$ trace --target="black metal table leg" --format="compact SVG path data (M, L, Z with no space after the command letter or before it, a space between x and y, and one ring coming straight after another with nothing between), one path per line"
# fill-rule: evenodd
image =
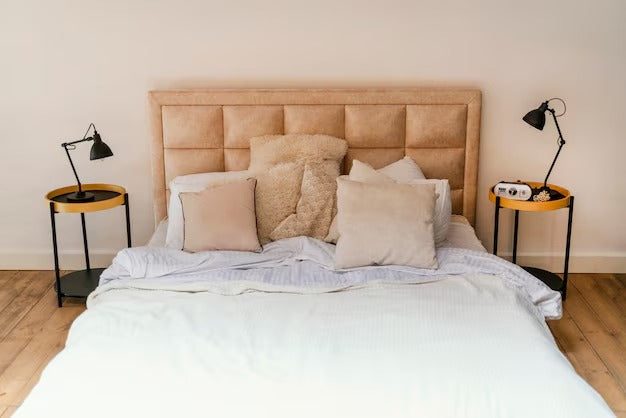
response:
M57 293L57 301L58 307L62 307L62 296L60 280L60 276L57 245L56 230L55 215L54 204L50 201L50 207L51 225L53 245L53 250L55 270L55 286Z
M127 240L127 245L129 249L132 246L131 241L131 228L130 224L129 205L129 198L127 193L125 193L124 196L124 202L126 218Z
M86 223L86 213L104 210L119 206L125 205L127 243L129 247L132 246L129 204L129 197L124 188L116 185L98 184L89 184L87 189L94 197L88 202L75 202L68 197L73 191L68 192L71 188L62 188L51 191L45 197L50 206L50 210L55 270L55 289L57 293L58 306L62 308L63 300L69 298L85 298L99 285L100 277L105 268L92 268L90 259ZM61 276L59 257L58 243L56 233L56 213L79 213L81 218L81 228L83 236L83 243L86 269L73 271Z
M570 196L568 216L567 236L566 241L566 246L565 259L563 279L562 288L562 299L565 301L567 293L568 275L568 271L570 251L571 235L573 214L574 202L574 196Z
M498 238L499 222L500 199L499 195L496 199L495 206L494 227L493 251L493 255L497 255Z
M81 218L82 232L83 236L84 252L85 258L86 270L91 270L90 265L89 254L87 237L85 219L85 214L80 212Z
M512 261L515 265L516 264L517 254L518 232L519 220L519 210L515 210L514 227L513 248Z

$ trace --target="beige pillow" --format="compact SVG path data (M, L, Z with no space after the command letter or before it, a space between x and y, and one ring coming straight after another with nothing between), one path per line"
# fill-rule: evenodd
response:
M202 173L179 176L172 180L169 185L170 193L168 212L168 222L166 238L166 247L182 250L184 243L184 220L182 206L178 193L189 192L199 192L209 187L221 185L234 181L240 180L244 180L251 177L250 173L247 171L216 172Z
M183 209L184 223L184 241L183 250L191 252L217 250L260 251L261 247L257 235L255 208L255 179L248 179L208 188L200 192L184 192L179 194Z
M305 167L301 185L300 198L297 204L296 212L288 216L270 235L271 240L276 240L298 236L308 236L322 240L327 235L332 218L337 187L336 180L339 174L339 166L331 161L308 162Z
M451 211L451 201L449 184L447 180L431 179L424 179L420 169L410 157L404 157L404 158L378 170L375 169L368 164L354 159L349 175L349 180L375 184L381 184L402 183L407 184L430 183L435 184L437 199L435 213L435 241L437 245L442 243L446 239L450 221ZM336 243L339 237L337 226L336 215L330 226L328 235L324 238L328 242Z
M338 209L337 221L340 237L337 243L335 257L335 268L339 269L373 265L406 265L421 268L438 269L435 248L433 220L436 200L434 184L411 185L397 184L369 184L351 181L339 178L338 183L337 199Z
M379 172L371 167L370 165L355 159L353 162L349 175L350 180L352 180L372 184L395 184L396 182L388 176ZM339 238L339 232L337 224L337 216L334 216L331 222L328 233L324 239L327 242L336 243Z
M271 241L270 235L282 221L295 212L299 200L304 168L304 162L291 162L277 165L268 169L255 173L254 176L257 180L256 193L256 209L258 232L259 239L262 245Z
M450 189L448 180L432 179L412 179L405 184L434 184L437 198L435 209L434 225L435 243L440 245L446 239L450 221L451 213L451 204ZM380 170L376 170L368 164L355 160L349 175L349 180L375 184L404 183L396 178L389 177ZM406 161L404 159L399 161ZM384 168L391 167L391 165Z
M339 164L343 159L347 151L347 142L343 139L325 135L289 134L291 135L270 135L252 138L250 141L250 170L262 170L273 166L277 164L297 161L320 160L328 160L335 161Z

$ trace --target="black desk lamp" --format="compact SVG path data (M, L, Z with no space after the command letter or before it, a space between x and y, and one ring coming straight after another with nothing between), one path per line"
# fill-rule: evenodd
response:
M533 191L533 195L538 196L544 196L534 200L548 200L562 198L563 196L558 192L549 188L547 185L548 179L560 153L563 146L566 142L563 138L557 119L559 117L565 114L566 110L565 102L559 98L553 98L544 102L536 109L529 111L523 118L524 121L538 130L542 130L545 125L545 112L548 111L552 114L559 136L557 142L559 147L552 163L545 178L543 187ZM555 110L548 106L549 102L553 100L558 100L563 103L564 109L562 113L558 115L555 114Z
M111 149L102 140L93 123L91 123L82 139L67 143L63 143L62 146L65 150L78 184L78 191L67 195L67 200L71 202L84 202L94 200L94 194L82 191L82 185L80 181L71 158L69 151L76 148L75 144L88 141L94 141L90 153L90 160L102 159L113 155ZM92 137L86 137L92 127L94 128L94 133Z

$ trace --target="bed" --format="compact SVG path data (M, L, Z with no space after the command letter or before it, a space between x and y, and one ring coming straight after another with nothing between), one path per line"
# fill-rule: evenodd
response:
M561 296L515 265L487 253L474 234L481 102L480 91L451 89L367 90L204 90L158 91L150 93L154 136L152 154L155 232L148 246L122 250L102 276L100 285L88 300L88 310L73 323L65 348L46 367L38 384L16 413L17 417L53 416L59 410L63 416L238 417L596 417L614 416L603 400L575 371L557 347L544 321L561 317ZM269 243L261 253L224 252L186 253L163 247L170 181L183 174L246 169L249 159L248 139L263 134L316 133L347 138L349 149L343 166L346 173L355 158L379 168L408 154L420 165L427 177L448 179L452 192L453 221L446 241L437 248L438 270L396 266L379 266L333 271L334 245L310 238L296 237Z

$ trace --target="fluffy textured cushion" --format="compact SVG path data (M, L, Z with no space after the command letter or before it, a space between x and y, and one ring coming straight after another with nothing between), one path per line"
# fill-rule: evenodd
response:
M414 180L422 179L426 178L417 164L411 157L407 156L376 171L390 177L398 183L408 183Z
M292 134L290 135L270 135L252 138L250 141L250 161L249 170L259 170L268 168L277 164L297 161L320 160L328 160L340 163L346 154L348 146L346 140L326 135L314 135Z
M188 192L198 192L203 190L207 187L221 185L230 182L245 179L250 177L249 171L234 171L232 172L216 172L196 174L177 177L170 182L170 198L168 212L168 224L166 238L166 247L180 250L183 248L184 234L184 220L181 202L179 197L179 193Z
M327 161L306 163L301 185L300 196L295 212L290 215L273 230L269 237L274 240L298 236L308 236L322 240L327 235L330 223L332 219L336 192L336 179L339 174L339 165Z
M436 200L434 184L411 185L397 184L367 184L339 178L338 183L337 199L338 209L338 224L340 235L335 252L335 267L339 269L373 265L386 265L393 264L432 269L438 268L435 249L433 220Z
M211 187L199 192L185 192L179 194L183 210L184 220L184 250L191 252L218 250L252 251L257 252L262 249L257 236L255 206L255 179L247 179Z
M448 180L444 179L429 179L419 178L417 172L410 168L412 160L408 156L397 162L378 170L373 169L370 165L354 159L349 176L350 180L374 184L389 184L393 183L420 184L434 184L437 197L437 201L435 213L435 240L436 244L440 244L444 242L447 236L451 215L451 195ZM336 242L339 236L336 220L333 221L325 240L329 242ZM400 167L409 167L413 174L411 174ZM383 173L384 169L386 173L391 173L399 177L391 177ZM386 170L395 165L397 166L391 170ZM413 162L418 171L419 167ZM418 174L421 175L421 169Z
M256 207L258 234L261 245L271 241L270 235L279 225L283 221L289 216L295 212L300 196L300 190L303 178L304 162L292 162L288 163L279 164L273 167L254 173L254 177L257 179L256 194Z
M339 173L340 164L347 151L347 144L345 140L327 135L270 135L250 139L250 169L259 180L257 187L257 218L261 242L304 235L322 238L327 234L334 213L336 184L335 180ZM261 178L267 170L273 170L282 164L299 164L300 171L299 177L288 179L275 177L275 181L280 181L286 186L280 189L267 189L267 193L263 194L266 188ZM302 179L294 193L292 180ZM306 177L302 172L306 163L308 167Z

